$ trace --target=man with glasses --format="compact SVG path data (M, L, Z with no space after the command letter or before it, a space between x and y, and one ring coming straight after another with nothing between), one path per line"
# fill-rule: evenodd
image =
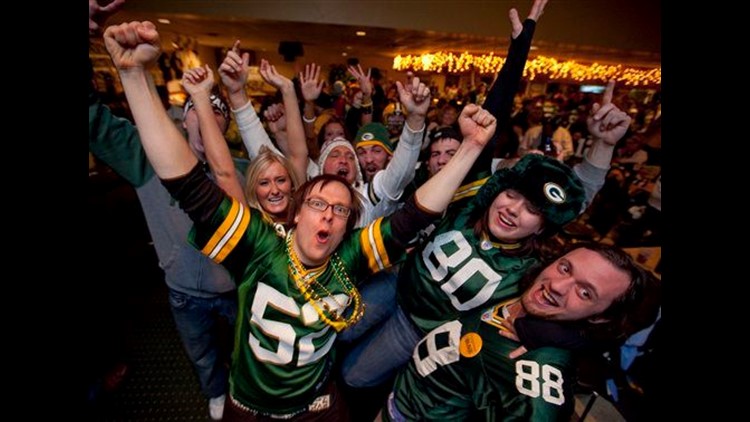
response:
M325 212L331 206L334 215L342 218L346 218L351 214L351 209L346 207L342 205L333 205L329 204L322 200L316 199L308 199L306 202L310 207L316 210L321 212Z
M337 175L322 174L302 185L294 194L287 234L282 237L262 217L261 213L229 197L205 175L183 137L158 102L147 66L154 64L160 52L159 35L151 22L130 22L108 28L104 36L105 44L119 73L145 150L157 175L195 224L188 240L206 255L227 268L238 285L239 307L230 375L230 390L223 416L224 420L257 420L266 417L300 420L347 420L347 409L332 380L333 344L338 333L357 322L364 313L361 297L355 286L358 280L404 259L406 244L445 210L459 184L494 132L497 120L480 106L468 105L459 119L464 139L454 159L424 185L391 217L377 219L361 229L352 231L362 209L361 200L351 184ZM422 85L403 88L404 94L416 104L430 101L429 89ZM347 318L343 312L351 306L353 311Z

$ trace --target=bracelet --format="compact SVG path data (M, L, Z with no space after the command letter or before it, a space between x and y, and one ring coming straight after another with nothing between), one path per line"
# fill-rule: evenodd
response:
M423 122L423 126L418 130L413 130L410 128L408 123L405 123L404 127L410 132L414 134L422 133L425 129L426 127L426 123Z
M302 119L305 123L307 123L311 124L315 122L316 118L317 117L314 117L310 119L306 118L303 114Z

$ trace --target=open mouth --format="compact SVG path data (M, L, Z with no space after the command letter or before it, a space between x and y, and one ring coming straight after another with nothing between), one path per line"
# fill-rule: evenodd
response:
M558 307L560 306L558 302L549 292L546 288L542 287L541 296L540 298L542 302L548 306L554 307Z
M509 228L516 228L517 226L516 224L502 213L500 213L498 217L498 218L502 225L506 226Z
M337 170L336 175L345 178L348 176L349 172L350 171L346 168L342 168Z
M321 230L316 233L316 240L320 243L327 243L330 237L330 232L327 230Z

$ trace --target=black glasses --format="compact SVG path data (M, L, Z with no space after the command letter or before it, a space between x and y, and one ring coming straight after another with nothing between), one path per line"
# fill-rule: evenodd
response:
M348 218L351 212L351 209L342 205L332 205L320 199L310 198L304 202L313 209L320 212L324 212L329 208L327 207L332 207L333 213L335 215L344 218Z

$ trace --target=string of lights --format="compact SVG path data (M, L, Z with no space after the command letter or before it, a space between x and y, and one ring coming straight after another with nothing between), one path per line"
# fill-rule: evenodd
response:
M551 57L539 56L528 60L524 69L523 76L531 81L542 75L551 80L571 80L579 82L605 82L612 79L629 86L652 86L661 84L661 67L651 68L638 68L619 65L606 65L595 63L588 65L571 60L561 61ZM484 74L498 72L505 61L504 57L497 56L492 53L481 55L473 55L466 52L459 54L439 52L430 54L398 56L393 59L393 70L404 70L456 73L462 73L475 69Z

